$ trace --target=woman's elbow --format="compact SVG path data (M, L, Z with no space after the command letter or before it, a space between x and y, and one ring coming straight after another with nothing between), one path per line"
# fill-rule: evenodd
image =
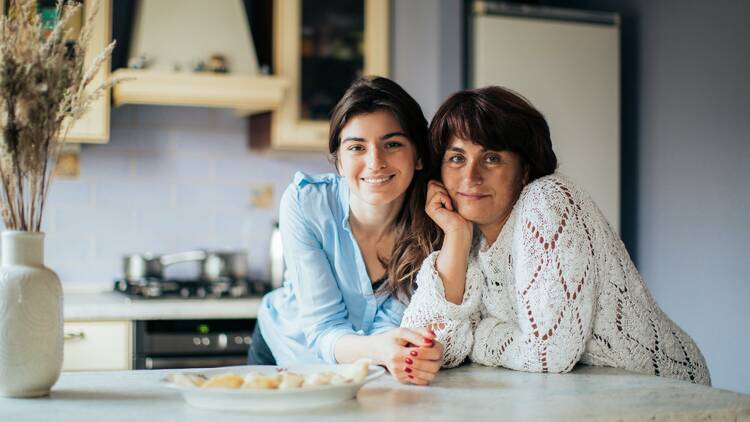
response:
M547 355L541 363L541 372L544 372L557 374L561 374L570 372L578 361L580 356L567 355L562 353L558 356L552 356L548 353Z

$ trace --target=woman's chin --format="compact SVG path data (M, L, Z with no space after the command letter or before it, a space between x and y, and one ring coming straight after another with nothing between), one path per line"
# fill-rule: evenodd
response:
M474 224L483 224L482 221L484 221L482 213L464 212L461 209L458 214L466 220Z

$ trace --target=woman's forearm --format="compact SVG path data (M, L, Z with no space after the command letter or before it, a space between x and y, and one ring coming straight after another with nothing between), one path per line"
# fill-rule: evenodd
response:
M338 363L352 363L359 359L364 358L372 359L375 364L383 364L382 359L378 352L378 348L374 346L373 336L350 335L343 335L337 342L335 348L335 358Z
M441 249L436 260L436 269L443 283L445 292L446 300L455 304L461 304L463 300L472 236L472 232L465 233L462 232L458 233L446 233Z

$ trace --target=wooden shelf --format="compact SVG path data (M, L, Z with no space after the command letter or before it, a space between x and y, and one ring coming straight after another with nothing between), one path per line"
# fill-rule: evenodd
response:
M277 109L282 103L288 84L286 80L277 76L201 73L183 73L128 69L119 69L112 73L112 77L126 79L113 87L113 101L115 106L126 104L170 105L227 108L237 109L239 113L247 115Z

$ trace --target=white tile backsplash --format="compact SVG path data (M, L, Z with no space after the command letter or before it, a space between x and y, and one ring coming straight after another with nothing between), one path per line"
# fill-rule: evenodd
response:
M81 149L81 175L78 180L54 180L45 212L44 228L47 233L45 252L47 265L57 272L64 283L102 283L107 286L120 274L123 254L141 252L169 253L200 247L248 250L251 273L256 276L268 276L267 247L272 225L278 215L278 200L296 171L319 173L333 170L322 153L258 153L247 149L246 121L230 110L182 107L140 106L130 105L112 109L110 142L105 145L83 145ZM271 208L255 209L250 203L251 185L270 184L274 186L274 200Z

